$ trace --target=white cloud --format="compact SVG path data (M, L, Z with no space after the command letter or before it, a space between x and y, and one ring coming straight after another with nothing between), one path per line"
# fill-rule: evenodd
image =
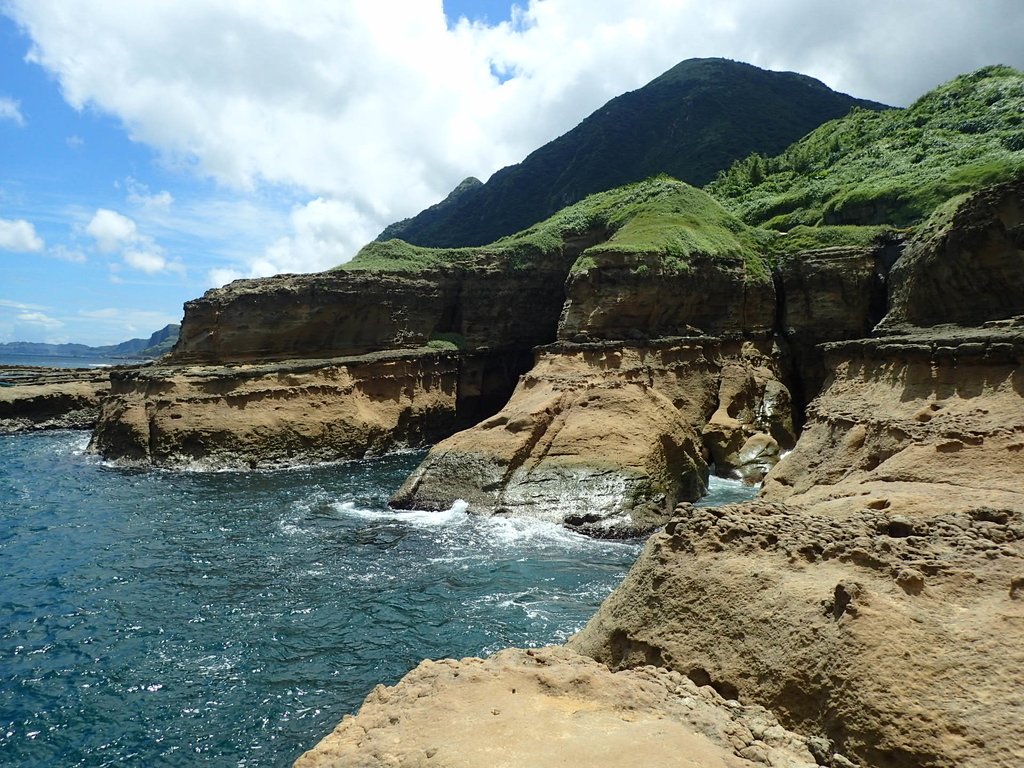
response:
M102 252L114 252L136 241L138 237L136 224L133 220L117 212L107 209L98 209L86 227L86 232L95 239L97 247Z
M76 263L83 263L87 260L85 254L75 248L71 248L62 244L58 244L47 249L47 255L60 260Z
M168 211L175 200L169 191L164 190L158 193L151 194L148 186L139 182L132 177L128 177L124 182L127 189L127 202L131 205L149 211Z
M16 316L16 319L21 322L45 327L50 329L62 327L64 323L41 312L24 312Z
M43 251L45 245L42 239L38 236L32 223L22 219L11 220L5 219L0 219L0 250L26 253Z
M220 275L315 269L341 262L388 223L438 201L466 175L485 177L567 130L609 98L647 82L682 59L695 56L724 56L766 67L804 72L854 95L901 104L958 73L997 61L1024 68L1024 18L1017 0L904 0L900 3L732 0L532 0L508 22L491 27L464 21L448 28L440 0L310 0L293 4L229 0L178 0L172 3L140 3L135 0L71 3L60 0L11 0L8 10L34 38L31 58L56 76L67 99L77 107L93 106L122 120L133 138L157 149L167 161L240 190L297 189L309 203L293 212L290 231L254 260L210 268ZM153 214L178 202L145 191L130 203Z
M20 126L25 126L25 121L23 115L20 109L20 102L6 97L0 97L0 120L9 120Z
M0 307L26 311L33 310L45 310L49 308L39 305L24 303L24 302L0 299Z
M164 249L150 236L140 233L134 220L115 211L107 209L98 209L86 227L86 232L94 238L98 249L104 253L120 252L124 264L147 274L153 274L170 271L184 274L185 269L180 261L168 259ZM120 278L116 275L118 265L110 265L115 273L114 282L120 282Z

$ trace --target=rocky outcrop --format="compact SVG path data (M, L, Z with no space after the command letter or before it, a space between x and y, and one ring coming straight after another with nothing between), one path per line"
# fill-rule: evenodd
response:
M468 366L455 355L424 350L418 353L385 353L326 361L310 361L261 366L199 367L163 366L113 373L111 393L103 404L103 413L90 447L110 459L167 466L254 467L357 458L399 448L429 444L457 427L460 369Z
M0 369L0 433L8 433L47 429L87 429L94 426L100 414L100 403L110 388L107 369L62 369L43 367L10 366Z
M280 276L234 282L187 303L179 341L169 357L169 362L214 364L351 356L387 350L420 348L435 339L448 340L467 350L524 350L553 341L564 297L562 284L580 249L593 241L586 235L562 245L523 269L507 256L481 253L476 267L436 267L403 272L335 270L317 274Z
M851 500L842 508L807 508L761 501L712 509L683 507L662 533L653 536L628 577L569 646L619 669L652 664L676 670L739 701L764 705L790 728L823 738L860 765L885 768L1021 765L1024 751L1017 727L1024 717L1019 691L1024 683L1024 513L979 504L961 513L935 508L931 517L914 520L892 516L870 496Z
M1015 508L1024 504L1024 487L1019 480L1024 470L1024 371L1024 329L947 329L943 336L935 333L838 343L825 346L832 374L822 395L811 404L798 446L767 478L763 492L765 499L842 506L851 498L869 498L894 514L930 514L936 509L936 494L942 494L941 509L962 511L982 503Z
M765 710L725 700L709 687L699 687L680 673L649 667L614 673L592 660L560 647L527 650L507 649L488 659L425 661L390 689L380 685L368 696L357 716L347 716L332 733L295 762L296 768L437 766L441 768L478 768L482 766L588 766L700 768L771 766L809 768L819 764L814 753L825 756L818 744L785 730Z
M894 243L871 247L833 247L804 251L780 258L776 272L778 303L778 332L785 341L793 366L792 385L802 407L819 392L827 374L819 344L868 337L886 310L886 277L891 264L899 254L899 243Z
M497 415L436 445L391 501L392 507L434 510L450 508L456 499L467 501L470 513L525 515L559 522L600 535L633 535L660 525L679 499L694 500L704 493L709 453L752 475L778 460L779 444L791 448L793 440L789 395L780 382L771 344L703 338L665 339L642 346L613 343L585 345L561 344L543 349L530 373L524 376L508 404Z
M672 266L663 255L614 250L602 250L585 258L585 267L576 266L566 284L566 298L558 329L559 339L579 342L597 340L638 340L694 334L763 337L771 335L775 322L775 290L768 273L751 274L749 266L738 256L734 258L694 256L685 268Z
M953 324L968 326L1024 314L1024 179L994 186L949 202L932 216L892 270L889 313L882 324L883 328Z
M766 706L788 727L827 738L842 752L874 768L921 766L1014 766L1024 761L1024 748L1013 725L1024 717L1019 691L1024 682L1024 485L1024 411L1021 407L1023 335L1004 329L961 330L956 333L831 344L826 359L832 371L824 392L813 403L797 446L768 474L760 501L708 510L687 506L650 542L632 572L570 646L618 668L654 662L715 686L722 694Z

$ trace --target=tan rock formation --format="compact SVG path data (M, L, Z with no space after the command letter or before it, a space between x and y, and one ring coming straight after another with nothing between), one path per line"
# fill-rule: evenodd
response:
M1024 332L962 329L946 336L910 336L827 345L828 356L833 372L824 392L808 409L807 423L796 448L768 476L762 494L766 499L844 508L846 499L870 500L892 514L931 515L938 509L965 511L983 503L1024 510L1024 370Z
M99 417L101 400L109 390L109 376L105 369L65 369L13 366L0 370L0 434L43 429L90 429Z
M965 513L941 513L916 523L870 508L872 500L864 497L858 510L851 500L843 515L761 501L707 510L690 506L650 541L628 577L569 646L619 669L647 663L672 668L743 702L765 705L786 725L806 734L824 736L846 755L871 768L981 766L1006 768L1024 764L1024 746L1018 728L1024 717L1024 606L1021 574L1024 567L1024 514L981 506Z
M816 764L805 740L781 728L765 710L725 701L710 688L699 688L679 673L647 667L613 674L606 667L561 647L532 650L508 649L488 659L425 661L392 688L378 686L367 698L357 716L347 716L332 733L296 761L295 768L397 768L421 766L444 768L589 766L615 768L737 768L769 765L790 768L810 768Z
M566 284L566 300L558 328L558 339L571 341L651 339L698 334L764 337L773 331L775 323L775 290L769 275L751 275L741 258L728 259L720 256L713 258L695 256L686 270L667 269L662 255L612 251L604 251L588 257L593 266L573 271Z
M563 282L577 254L598 236L582 235L535 259L525 268L507 255L480 250L475 268L442 267L406 272L332 270L320 273L236 281L187 303L179 339L169 358L170 362L214 364L350 356L385 350L412 349L424 346L433 338L457 338L465 350L526 350L555 340L557 323L564 299Z
M665 340L642 347L617 344L554 346L541 353L533 370L523 378L508 404L497 415L436 445L391 501L398 508L447 509L459 498L467 502L471 513L525 515L561 522L600 535L631 535L662 524L678 499L696 499L703 494L707 473L700 431L715 414L721 427L715 435L741 436L743 445L755 434L764 434L772 446L777 439L791 447L793 438L788 393L778 381L770 346L701 338ZM750 462L774 463L768 450L750 453Z
M963 330L949 338L905 338L830 345L828 359L834 371L822 395L812 404L807 424L795 449L768 475L760 501L710 510L686 507L649 544L629 576L570 645L617 668L652 663L675 669L742 701L766 705L787 727L828 738L844 753L874 768L922 766L1013 766L1024 764L1024 744L1017 727L1024 717L1024 531L1024 418L1020 336L1004 332Z
M784 338L794 361L794 382L804 404L818 394L827 374L818 344L867 337L886 311L886 273L899 251L898 243L870 247L835 247L803 252L781 258L777 270L779 313L779 332Z
M260 366L206 367L160 366L112 375L112 391L103 406L103 415L90 447L109 458L162 465L265 466L356 458L402 447L425 445L452 431L455 425L460 363L456 355L422 351L418 354L388 353L327 361L310 361Z

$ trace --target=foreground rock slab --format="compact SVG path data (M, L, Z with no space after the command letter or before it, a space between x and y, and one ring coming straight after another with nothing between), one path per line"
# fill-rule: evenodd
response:
M595 768L739 768L758 766L806 768L817 765L806 740L782 728L767 711L725 700L709 687L700 688L680 673L648 667L613 674L604 666L564 648L553 647L533 650L507 649L488 659L425 661L393 687L378 686L367 698L357 716L347 716L332 733L296 761L295 768L400 768L416 766L455 768L553 768L557 766L591 766Z

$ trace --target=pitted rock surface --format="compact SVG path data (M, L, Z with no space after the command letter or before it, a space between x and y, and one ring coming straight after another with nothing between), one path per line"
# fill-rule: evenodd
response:
M754 768L758 766L809 768L818 764L811 752L822 746L786 730L764 709L724 699L710 687L700 687L678 672L648 666L614 674L601 664L563 648L507 649L487 659L425 661L390 689L379 685L367 698L358 714L346 717L333 732L295 762L296 768L394 768L436 766L443 768L593 766L597 768Z

